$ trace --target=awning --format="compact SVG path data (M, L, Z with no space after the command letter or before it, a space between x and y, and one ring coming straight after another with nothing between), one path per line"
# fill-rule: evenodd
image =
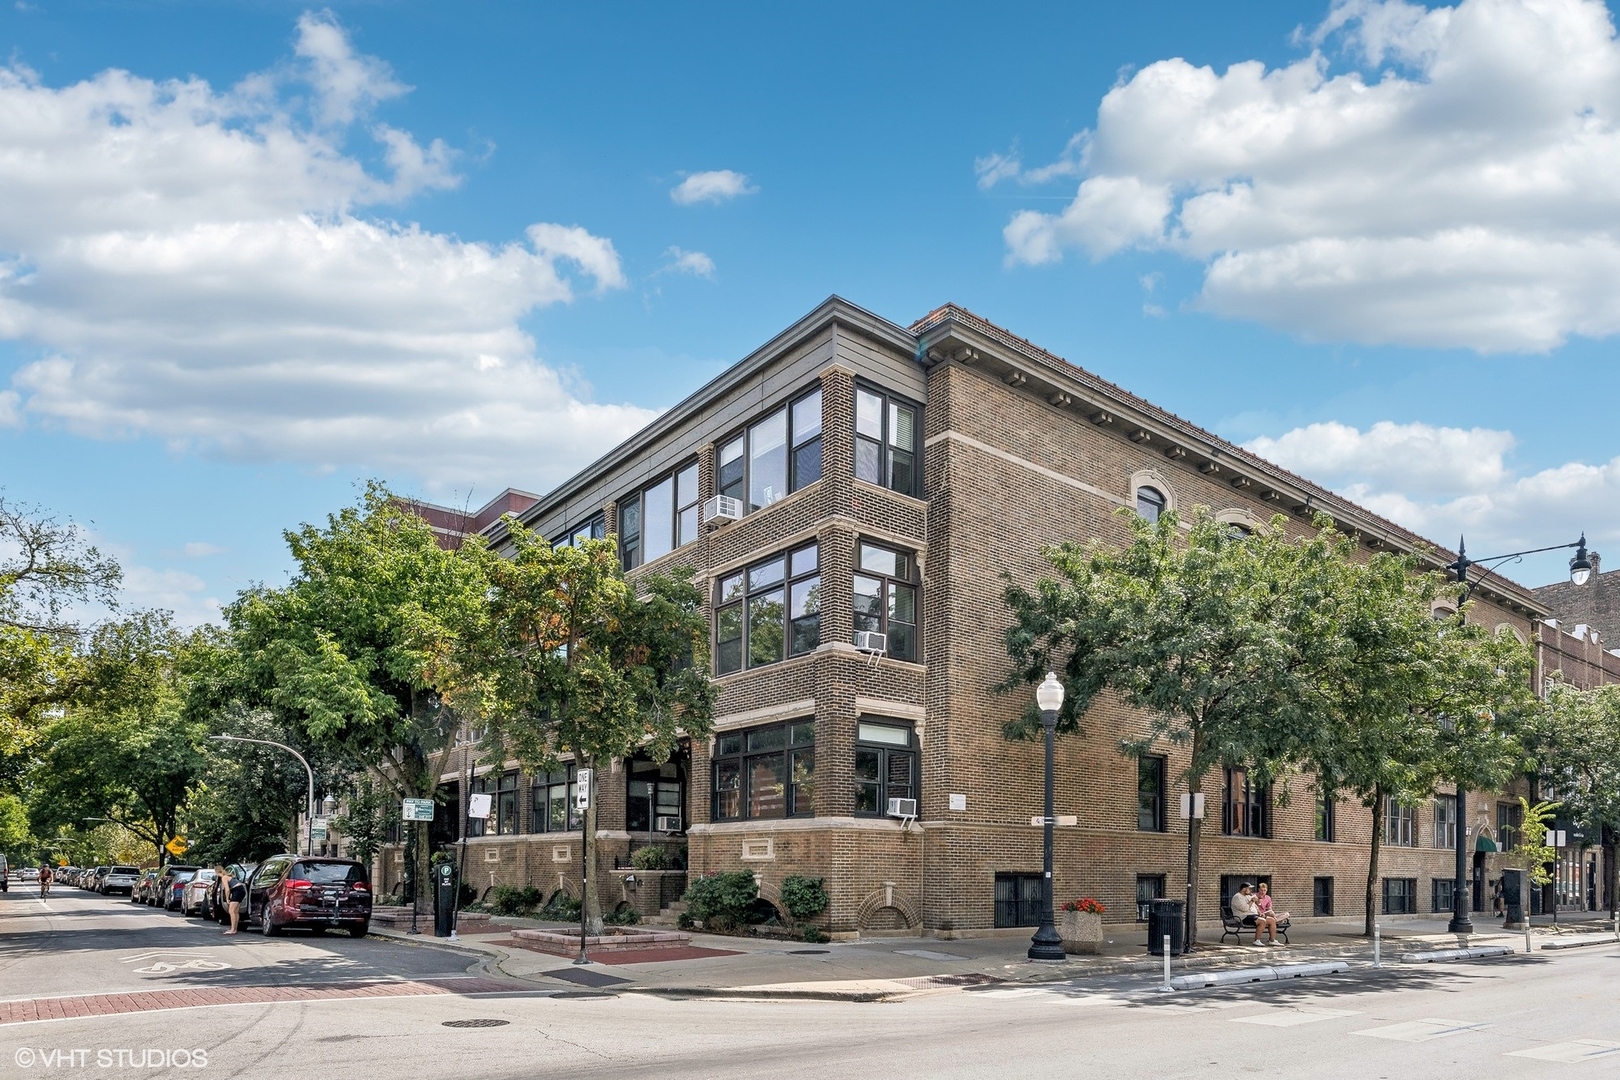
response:
M1489 837L1484 835L1477 836L1475 851L1478 852L1497 852L1499 849L1495 841Z

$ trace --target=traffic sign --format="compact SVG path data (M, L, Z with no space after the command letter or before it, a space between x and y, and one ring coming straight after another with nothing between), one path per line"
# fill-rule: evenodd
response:
M188 843L184 837L179 836L175 836L164 846L174 857L180 857L184 855L188 847Z
M405 798L402 803L402 821L426 821L430 822L434 820L434 802L429 799L423 799Z
M328 819L319 817L313 819L311 823L310 836L312 840L321 840L323 841L328 839Z
M468 818L478 820L487 819L491 812L492 796L486 793L474 793L469 796Z

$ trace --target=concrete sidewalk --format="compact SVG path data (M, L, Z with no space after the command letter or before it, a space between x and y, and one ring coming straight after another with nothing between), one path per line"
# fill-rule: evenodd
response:
M1145 926L1107 925L1101 954L1071 957L1063 963L1037 963L1026 960L1027 935L945 940L930 938L883 938L821 945L693 933L691 946L713 954L627 963L630 953L575 966L571 958L513 947L510 929L539 925L531 920L502 920L498 927L449 942L426 935L412 937L392 931L374 931L378 936L452 948L487 959L483 970L552 989L626 991L675 995L873 1000L996 984L1035 984L1138 975L1146 979L1162 974L1162 957L1147 955ZM1172 973L1338 960L1370 964L1374 945L1361 935L1361 919L1299 921L1290 932L1291 946L1274 948L1217 943L1220 925L1202 930L1197 951L1172 959ZM1446 933L1447 917L1393 917L1380 923L1383 962L1394 965L1402 953L1459 946L1458 936ZM1601 913L1565 913L1556 930L1547 918L1535 917L1532 934L1536 948L1563 935L1591 935L1610 926ZM1523 951L1523 931L1506 931L1489 917L1477 920L1469 946L1500 945Z

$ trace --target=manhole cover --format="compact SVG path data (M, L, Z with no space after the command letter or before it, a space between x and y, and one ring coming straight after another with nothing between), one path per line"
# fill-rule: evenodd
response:
M448 1021L443 1022L442 1026L453 1028L490 1028L509 1025L509 1021L490 1018L476 1018Z
M790 950L788 954L795 955L819 955L828 954L831 950L819 949L805 949L801 950Z

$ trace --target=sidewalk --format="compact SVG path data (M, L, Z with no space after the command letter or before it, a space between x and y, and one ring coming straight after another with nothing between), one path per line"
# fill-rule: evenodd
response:
M635 961L635 953L595 957L590 965L574 965L571 958L514 947L510 929L541 925L530 920L500 920L502 925L449 942L425 934L413 938L393 931L373 930L379 936L450 947L487 958L486 971L559 990L612 990L676 995L873 1000L995 984L1039 984L1131 975L1156 976L1163 972L1163 958L1146 954L1146 926L1107 926L1100 956L1072 956L1063 963L1036 963L1026 960L1027 936L942 941L934 938L886 938L818 945L694 933L682 957ZM1202 930L1197 951L1172 960L1172 973L1338 960L1372 962L1373 948L1359 918L1300 922L1291 930L1292 946L1273 948L1218 943L1219 925ZM1381 923L1383 961L1393 965L1401 953L1456 947L1460 939L1446 932L1447 917L1400 917ZM1564 913L1556 931L1543 916L1532 920L1535 948L1562 935L1588 935L1610 927L1602 913ZM1483 915L1467 945L1504 945L1522 952L1524 932L1503 930L1497 920Z

